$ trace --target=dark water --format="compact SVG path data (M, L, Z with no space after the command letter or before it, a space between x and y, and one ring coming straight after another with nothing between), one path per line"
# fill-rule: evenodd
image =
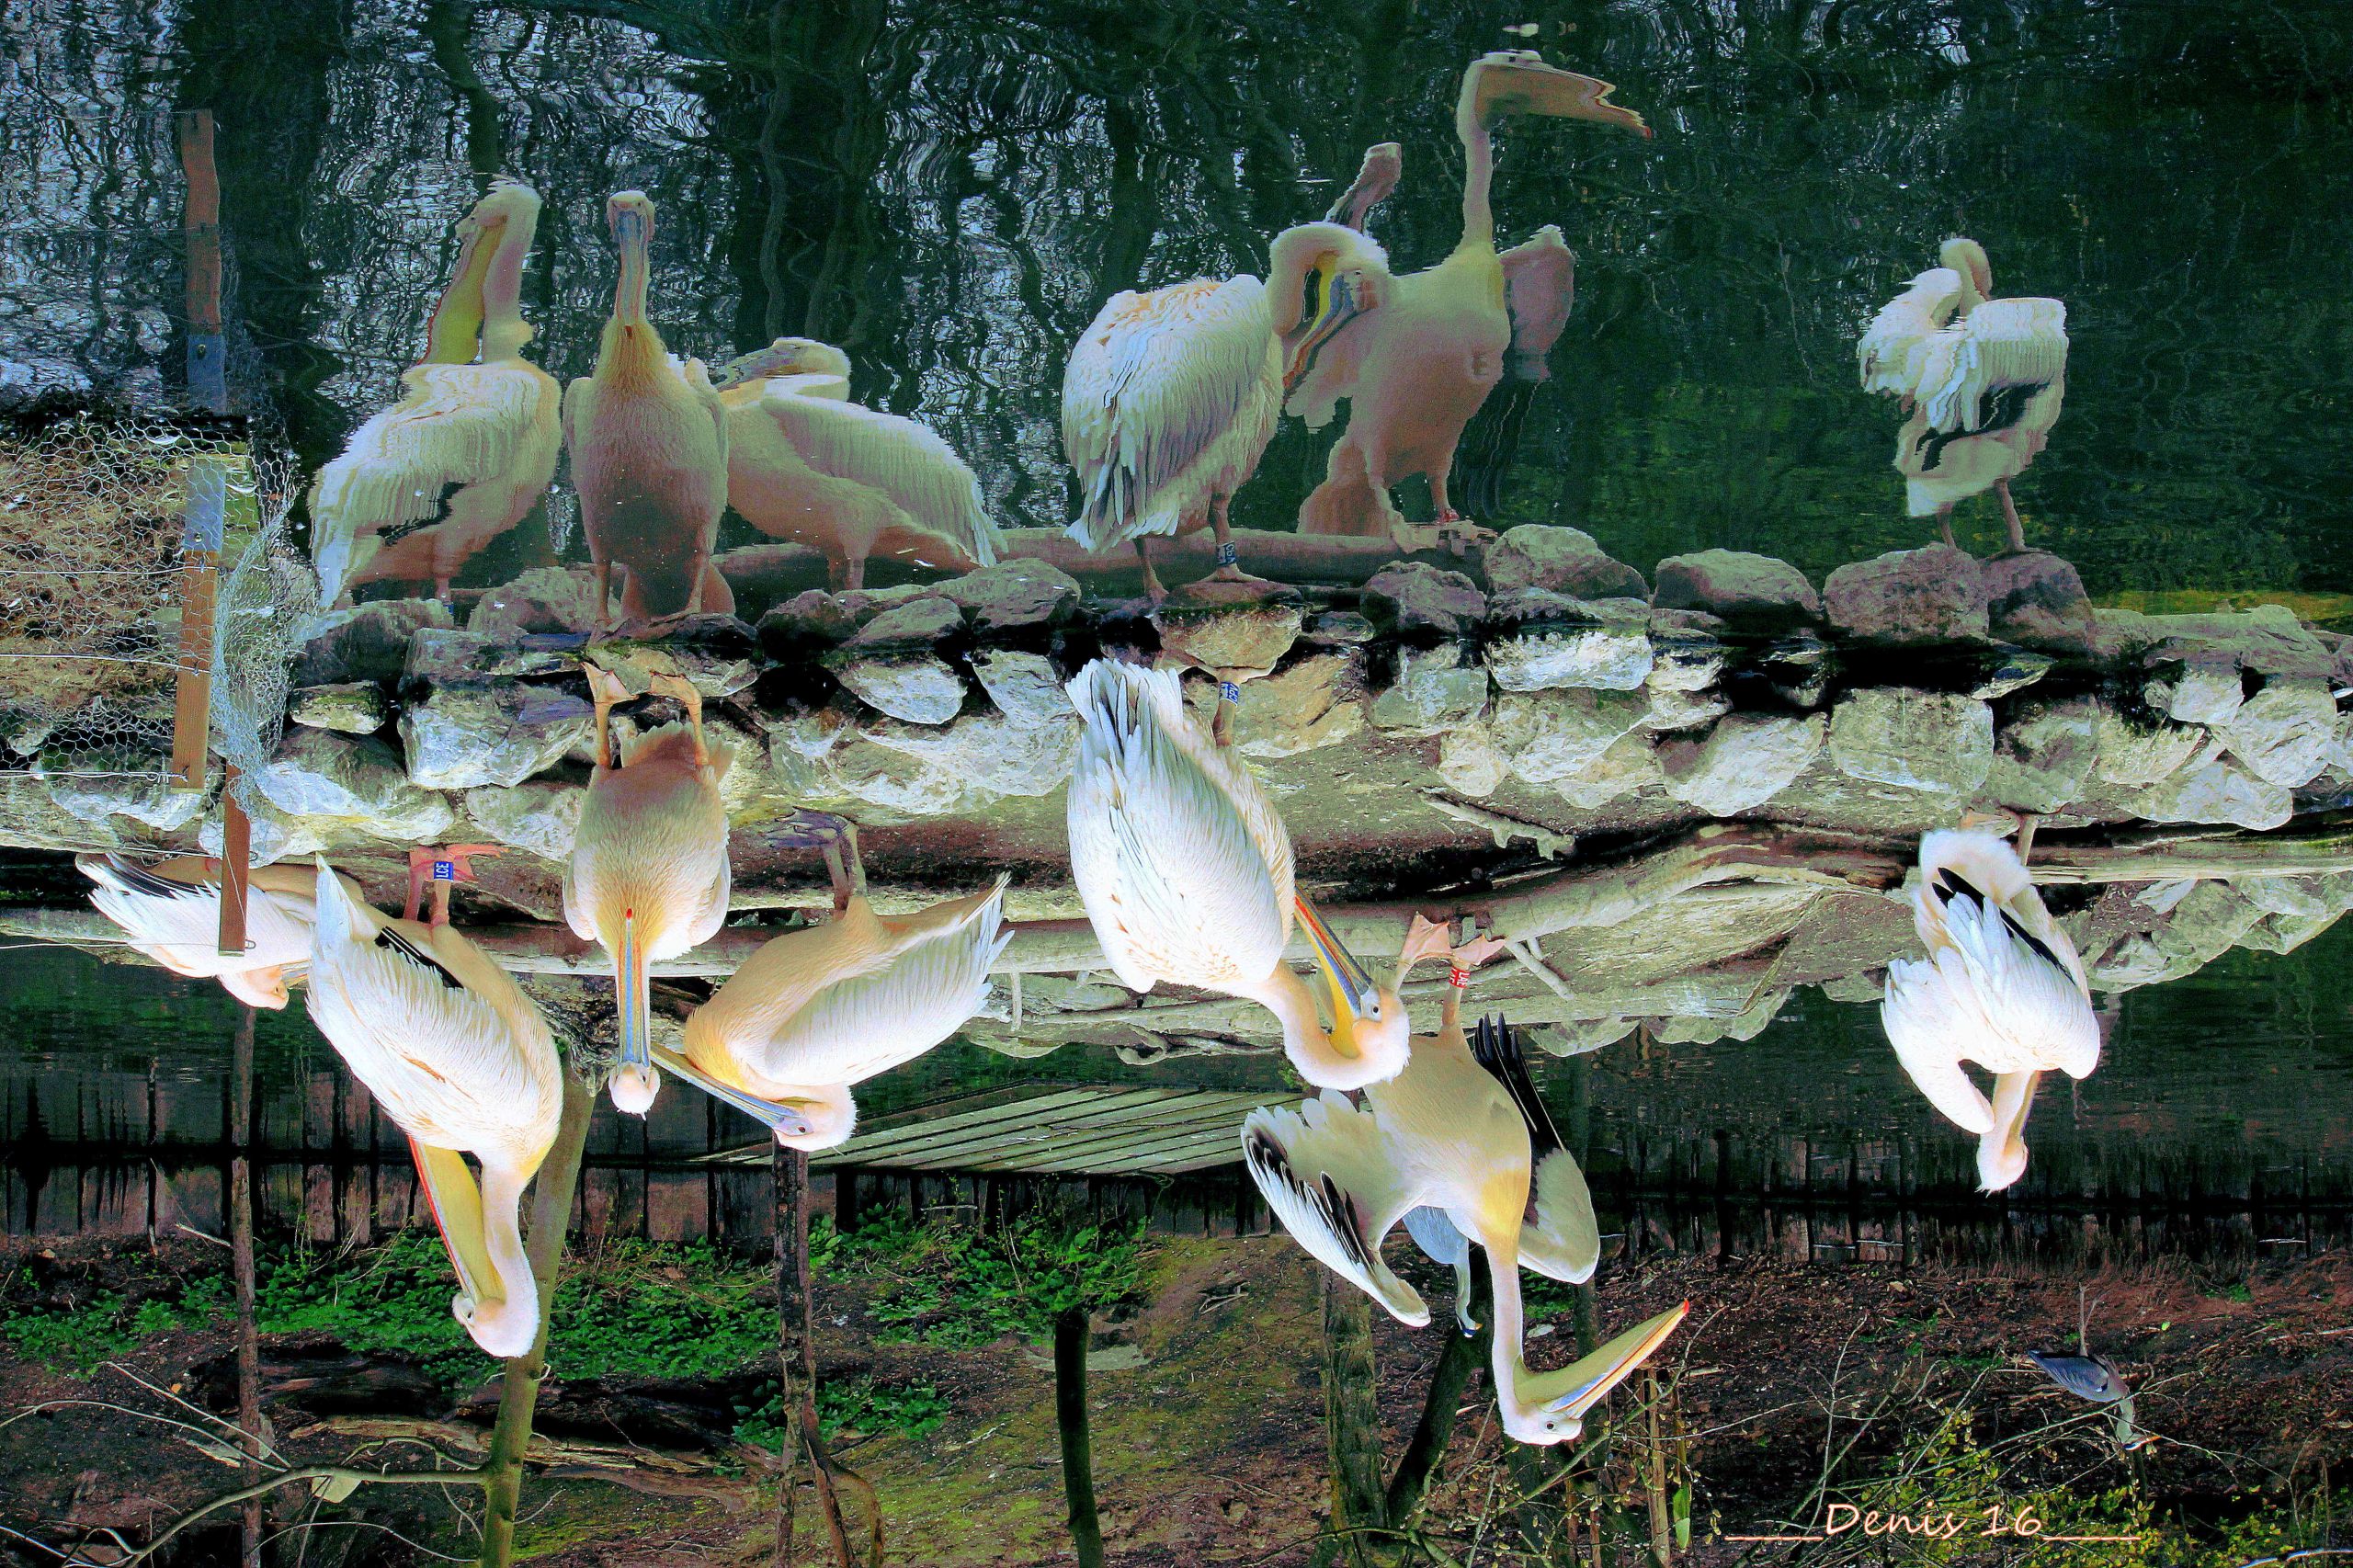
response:
M1428 266L1452 245L1461 169L1450 109L1466 59L1518 41L1612 81L1658 131L1647 143L1584 124L1518 121L1503 132L1495 203L1506 243L1557 222L1580 256L1577 305L1548 384L1490 408L1464 448L1472 483L1501 487L1486 520L1575 523L1637 564L1711 544L1779 552L1815 571L1923 537L1901 514L1887 412L1854 390L1851 340L1858 324L1958 228L1987 244L1998 290L2063 297L2075 345L2064 422L2020 493L2036 537L2079 564L2092 591L2346 589L2353 574L2340 457L2353 433L2344 258L2353 247L2353 25L2339 6L1995 0L1654 0L1643 4L1284 6L783 0L773 6L193 0L158 11L84 0L25 0L8 11L1 350L14 381L152 395L174 379L178 189L170 111L202 106L217 115L235 369L247 405L274 412L312 464L391 393L452 253L449 228L494 171L528 177L548 200L525 293L540 359L561 378L586 370L612 283L602 199L634 183L658 202L654 310L674 349L718 358L793 331L841 343L856 358L855 396L934 423L973 464L1003 521L1055 525L1066 517L1055 403L1066 346L1110 291L1262 267L1268 236L1320 211L1373 140L1404 143L1405 181L1375 226L1400 266ZM1286 527L1330 439L1288 426L1236 509L1239 523ZM1961 519L1974 538L1998 528L1988 500Z

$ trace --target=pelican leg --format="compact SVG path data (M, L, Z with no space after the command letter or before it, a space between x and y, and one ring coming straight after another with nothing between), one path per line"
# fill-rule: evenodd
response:
M847 591L858 591L862 589L866 557L861 554L847 562L844 570L844 585Z
M1167 591L1158 578L1153 564L1145 538L1140 537L1133 541L1141 563L1144 589L1147 597L1156 607L1167 597Z
M446 606L449 604L451 592L451 580L449 574L438 574L435 579L435 597Z
M601 630L610 627L610 603L612 563L608 557L595 553L592 557L596 608L596 626ZM602 733L600 720L600 742Z
M423 888L429 883L432 890L430 925L436 927L448 926L450 894L455 882L474 881L471 864L472 858L502 854L500 846L483 844L462 844L439 847L416 846L409 850L409 886L404 918L416 920L423 897ZM437 867L447 866L448 876L434 875Z
M835 819L838 827L835 835L826 843L824 852L833 887L835 910L837 914L846 911L851 897L864 895L866 883L856 824L845 816Z
M2010 551L2022 553L2027 548L2023 535L2022 523L2011 494L2007 479L1996 481L1995 487L2000 501L2008 534Z
M703 729L702 699L698 689L685 677L665 674L654 674L648 678L652 691L678 701L686 711L693 734L697 767L708 767L710 760Z
M1482 1326L1472 1311L1474 1285L1468 1246L1463 1255L1453 1263L1453 1269L1456 1278L1456 1316L1460 1329L1465 1337L1474 1336Z
M630 700L630 694L617 676L598 665L585 663L583 668L589 686L594 710L594 740L597 769L602 770L613 765L609 743L609 721L611 709L616 703Z
M1952 506L1949 504L1938 507L1936 516L1942 536L1942 542L1949 547L1958 548L1950 522Z
M1216 542L1217 565L1210 576L1216 581L1254 581L1240 569L1232 540L1229 517L1232 496L1231 493L1220 493L1213 498L1211 522Z

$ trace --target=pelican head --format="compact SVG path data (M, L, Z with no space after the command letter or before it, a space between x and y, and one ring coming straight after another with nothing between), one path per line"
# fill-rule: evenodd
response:
M1614 126L1647 137L1652 133L1640 114L1608 101L1613 85L1545 63L1534 51L1506 51L1488 53L1472 63L1465 74L1457 117L1482 125L1497 114L1523 114L1577 119Z
M1410 1022L1404 1004L1394 985L1381 987L1339 941L1303 896L1294 900L1299 919L1313 946L1334 1017L1328 1046L1339 1063L1324 1063L1313 1079L1320 1086L1336 1089L1359 1088L1394 1077L1406 1064L1410 1049Z
M846 1085L831 1085L783 1089L767 1098L703 1066L705 1060L738 1060L707 1023L710 1014L700 1009L688 1019L684 1033L685 1053L655 1048L654 1055L662 1069L767 1126L779 1144L813 1153L846 1143L855 1128L855 1103Z
M529 1354L539 1330L536 1288L526 1274L517 1294L502 1300L482 1301L461 1290L451 1301L452 1314L484 1353L504 1359L522 1357Z
M608 1081L608 1089L615 1108L627 1114L645 1116L660 1093L660 1075L651 1066L623 1062L615 1067Z
M1939 265L1959 273L1972 283L1979 299L1991 299L1993 288L1989 260L1984 248L1975 240L1961 236L1954 236L1944 241L1939 251Z
M1542 1447L1574 1440L1582 1435L1584 1417L1620 1383L1635 1371L1659 1349L1689 1312L1688 1301L1621 1334L1564 1370L1529 1376L1521 1390L1535 1396L1532 1403L1518 1396L1498 1402L1506 1432L1516 1440Z
M1988 1193L1999 1192L2014 1185L2023 1175L2029 1163L2029 1152L2022 1136L2024 1119L2022 1115L2014 1122L1998 1126L1981 1136L1977 1153L1982 1190Z
M620 256L614 312L608 324L608 328L631 329L643 324L650 276L648 256L654 225L654 211L653 202L641 191L628 190L613 194L608 201L608 221Z
M716 389L783 376L804 376L835 379L843 383L842 392L832 395L845 395L851 367L848 356L836 347L811 338L780 335L765 347L744 355L721 367L712 379Z
M1357 178L1326 212L1325 220L1361 233L1371 211L1390 196L1402 176L1402 147L1396 142L1381 142L1366 150Z
M1345 224L1326 221L1295 226L1277 236L1270 250L1268 288L1274 325L1284 347L1284 389L1287 395L1311 372L1323 347L1356 317L1378 306L1390 277L1385 253L1376 242Z

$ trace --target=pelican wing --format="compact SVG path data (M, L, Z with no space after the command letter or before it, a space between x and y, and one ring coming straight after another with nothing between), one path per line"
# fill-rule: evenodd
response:
M1509 372L1521 381L1540 381L1551 379L1546 356L1563 332L1574 298L1574 254L1565 244L1560 228L1548 224L1532 238L1502 253L1498 258L1504 270L1506 308L1512 329L1506 361Z
M312 945L312 896L306 889L287 887L281 880L257 871L248 892L246 951L242 958L219 954L220 886L217 875L171 875L112 853L77 856L77 865L93 881L92 903L126 932L134 944L177 974L211 977L230 969L254 969L297 963L308 957ZM267 1005L284 1006L282 996Z
M1999 431L2019 423L2035 396L2063 379L2068 348L2063 303L2052 299L2022 298L1989 301L1972 309L1962 322L1945 331L1939 352L1930 356L1917 392L1931 429L1942 434Z
M1208 278L1143 294L1124 290L1108 301L1074 346L1066 368L1062 402L1063 445L1080 483L1080 513L1066 531L1089 550L1100 550L1142 536L1176 534L1186 520L1168 506L1165 492L1240 420L1254 395L1279 374L1265 287L1247 274L1222 282Z
M1601 1255L1598 1224L1588 1187L1576 1161L1562 1147L1540 1158L1532 1172L1533 1219L1521 1229L1519 1263L1549 1278L1567 1283L1581 1283L1594 1277Z
M1245 1164L1258 1189L1293 1239L1320 1262L1370 1294L1400 1321L1417 1327L1429 1322L1428 1309L1416 1291L1391 1271L1380 1255L1382 1239L1420 1198L1392 1164L1374 1117L1329 1090L1294 1110L1261 1107L1246 1117L1242 1136Z
M1956 269L1937 267L1916 276L1898 296L1877 312L1858 343L1858 364L1864 391L1909 398L1918 396L1921 357L1930 340L1945 329L1960 301L1964 280Z
M1948 902L1944 916L1952 945L1935 950L1931 957L1953 990L1968 989L2006 1051L2006 1060L1963 1052L1999 1073L2059 1068L2080 1079L2096 1068L2100 1050L2098 1028L2087 997L2072 968L2073 948L2057 932L2059 948L2036 934L2006 909L1963 894Z
M1959 1064L1966 1040L1985 1028L1973 999L1955 994L1943 970L1934 963L1898 960L1889 966L1882 1006L1882 1025L1905 1073L1938 1112L1964 1131L1982 1136L1993 1129L1992 1105Z
M1084 722L1066 801L1074 880L1114 970L1131 989L1145 991L1159 978L1202 985L1262 981L1280 960L1288 932L1293 878L1289 838L1271 803L1247 770L1205 738L1184 712L1178 676L1098 658L1071 682L1070 696Z
M1500 1017L1483 1017L1474 1028L1470 1041L1473 1058L1505 1089L1524 1120L1529 1138L1531 1162L1542 1162L1549 1153L1563 1147L1556 1128L1527 1070L1524 1054L1517 1031Z
M1441 1209L1423 1204L1409 1210L1403 1217L1403 1222L1415 1244L1435 1262L1449 1267L1460 1267L1468 1261L1470 1241Z
M813 377L796 377L769 381L761 404L805 463L816 472L880 491L918 525L955 541L978 565L995 565L1003 538L987 514L975 473L935 431L912 420L826 395L833 383Z
M320 472L309 498L323 602L332 603L380 546L447 520L454 497L473 486L505 478L543 488L552 472L557 446L548 403L554 383L538 368L515 362L492 365L419 364L403 374L404 397L360 426L339 456Z

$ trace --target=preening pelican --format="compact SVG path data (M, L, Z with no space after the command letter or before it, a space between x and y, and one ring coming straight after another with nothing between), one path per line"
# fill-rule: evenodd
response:
M538 1335L540 1301L519 1229L521 1196L556 1137L562 1101L561 1063L545 1019L506 971L447 922L447 882L437 882L432 923L387 918L361 901L320 858L316 868L317 943L308 997L309 1016L383 1109L405 1132L460 1284L451 1312L483 1350L501 1358L526 1355ZM472 1153L482 1165L479 1187L460 1153Z
M607 212L620 257L616 296L593 374L572 381L563 400L563 428L598 590L599 617L607 613L612 567L624 569L623 614L634 620L698 612L733 613L733 591L710 562L727 497L727 422L701 360L675 361L646 313L654 204L633 189L610 197Z
M2062 408L2068 347L2063 302L2047 298L1993 299L1990 266L1982 245L1958 236L1943 243L1938 267L1921 273L1874 318L1857 347L1863 389L1897 397L1908 417L1899 435L1895 466L1906 478L1909 516L1936 516L1946 544L1954 543L1949 517L1955 504L1992 487L1999 496L2012 551L2026 549L2022 527L2008 484L2040 452Z
M916 422L846 401L849 361L840 349L805 338L784 337L722 368L721 400L727 413L727 501L751 524L767 535L810 545L826 555L835 588L861 588L866 560L876 553L957 573L995 563L1002 536L988 517L976 476L937 433Z
M359 585L379 580L433 582L437 596L448 598L451 579L475 553L522 520L550 486L561 443L559 387L551 375L520 357L534 332L519 312L519 288L541 203L529 186L500 178L460 224L457 270L431 317L424 359L402 375L403 398L365 423L315 480L308 501L322 603L334 605Z
M1502 51L1483 56L1465 72L1455 120L1466 160L1462 235L1454 252L1438 267L1400 278L1391 273L1384 251L1351 229L1331 222L1302 225L1277 236L1268 268L1275 329L1283 341L1285 408L1320 429L1343 396L1351 401L1348 426L1328 458L1326 480L1302 504L1302 532L1390 535L1413 544L1387 493L1390 485L1413 473L1427 474L1438 523L1449 527L1461 520L1449 500L1448 484L1461 432L1502 374L1513 331L1489 197L1494 160L1488 122L1498 113L1528 113L1584 119L1649 134L1640 115L1608 102L1611 85L1547 65L1530 51Z
M1140 993L1163 981L1255 1000L1277 1015L1291 1064L1309 1084L1353 1089L1394 1075L1405 1063L1410 1023L1394 988L1379 988L1295 891L1290 841L1272 802L1236 755L1216 744L1185 711L1177 675L1097 658L1067 687L1083 725L1066 801L1074 880L1108 960L1122 983ZM1319 1025L1313 993L1284 960L1295 910L1315 949L1336 1021L1328 1035Z
M2082 1079L2097 1067L2102 1046L2085 974L2074 945L2045 910L2018 854L2001 839L1975 831L1938 830L1923 836L1914 905L1915 930L1929 952L1927 961L1898 960L1889 966L1881 1019L1904 1071L1943 1116L1978 1138L1981 1183L1989 1193L2008 1187L2024 1173L2029 1155L2022 1134L2040 1073L2057 1069ZM1973 1062L1997 1075L1991 1103L1959 1065Z
M96 883L92 903L128 934L131 946L174 973L191 978L217 977L233 996L254 1007L278 1011L288 1006L288 982L300 978L312 955L314 878L298 867L256 867L250 875L245 951L235 956L218 953L222 873L217 860L188 858L146 867L118 854L77 855L77 867Z
M851 1135L857 1115L849 1086L916 1058L943 1041L973 1015L987 996L989 967L1011 938L1001 919L1005 876L989 890L901 917L878 915L865 896L854 830L844 824L849 867L834 852L835 918L777 937L756 951L684 1026L684 1060L661 1054L662 1066L767 1122L782 1143L812 1151L837 1146Z
M620 1060L609 1084L613 1103L620 1110L642 1115L660 1089L651 1055L649 967L710 939L725 922L731 887L727 819L718 790L733 756L727 744L707 744L699 692L682 677L653 676L652 690L680 701L688 721L662 725L625 743L618 766L609 766L609 710L631 695L611 671L585 665L594 703L596 763L562 891L566 922L581 938L599 943L613 960L620 1028Z
M1365 1090L1360 1106L1328 1089L1296 1110L1265 1107L1249 1114L1242 1132L1245 1164L1268 1204L1302 1247L1410 1325L1427 1324L1430 1312L1419 1295L1381 1261L1381 1244L1391 1229L1417 1208L1438 1211L1419 1223L1443 1240L1439 1224L1480 1244L1488 1258L1495 1320L1490 1365L1504 1429L1520 1442L1551 1445L1578 1437L1585 1414L1661 1346L1688 1311L1687 1303L1640 1324L1564 1370L1537 1374L1525 1362L1518 1268L1523 1262L1560 1279L1588 1279L1598 1258L1598 1237L1586 1188L1528 1077L1515 1033L1499 1020L1482 1020L1474 1041L1465 1044L1458 1023L1415 1042L1411 1060L1398 1077ZM1443 936L1418 919L1401 959L1399 979L1420 953L1446 951ZM1467 1306L1458 1302L1458 1316L1470 1330Z

